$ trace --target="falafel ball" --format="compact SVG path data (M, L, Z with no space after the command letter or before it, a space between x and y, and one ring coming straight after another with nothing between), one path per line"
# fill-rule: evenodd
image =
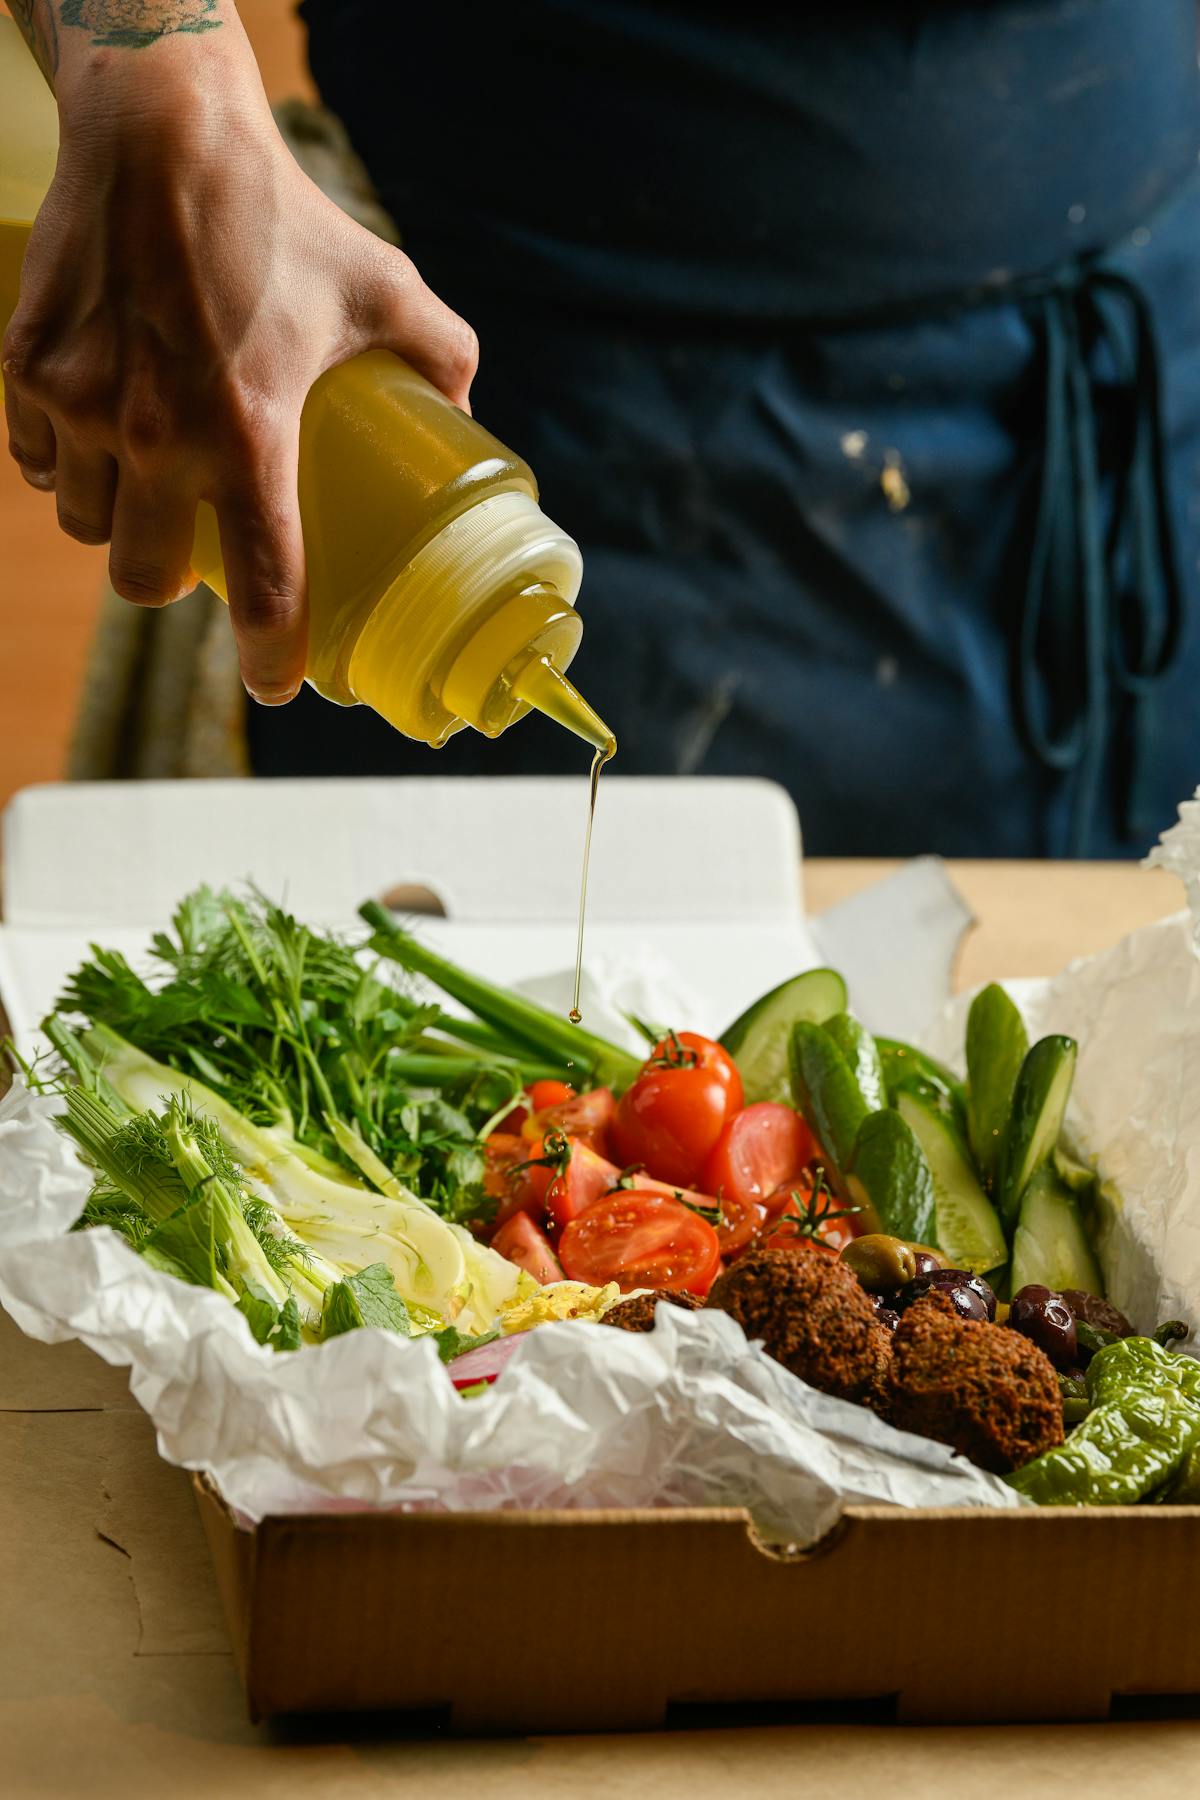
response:
M634 1294L619 1301L601 1316L599 1323L634 1332L650 1332L655 1327L655 1310L659 1302L671 1304L685 1310L698 1310L704 1303L700 1296L687 1292L661 1288Z
M761 1339L766 1352L813 1387L846 1400L861 1402L876 1390L890 1359L892 1335L877 1317L874 1305L850 1268L828 1250L802 1240L787 1248L763 1248L745 1253L712 1285L707 1304L725 1311L739 1323L749 1339Z
M879 1411L898 1428L948 1444L984 1470L1005 1474L1064 1441L1062 1402L1056 1372L1043 1350L1013 1330L961 1318L947 1295L931 1290L904 1313L892 1340L893 1356L883 1387Z

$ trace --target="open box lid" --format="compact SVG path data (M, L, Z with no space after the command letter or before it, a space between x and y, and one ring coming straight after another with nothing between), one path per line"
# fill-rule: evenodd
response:
M464 964L505 982L540 978L539 998L565 1007L573 951L588 786L582 777L439 777L56 784L19 792L4 813L0 989L18 1044L26 1048L68 974L95 939L138 960L183 895L196 886L255 884L312 924L351 929L361 900L382 897L406 911L425 890L446 915L421 919L420 931ZM954 946L970 916L935 859L921 859L811 927L802 908L800 821L785 789L764 779L606 776L601 785L592 850L585 959L601 987L617 967L671 978L693 1028L718 1032L762 991L804 968L831 960L846 972L861 1016L899 1030L922 1026L946 995Z

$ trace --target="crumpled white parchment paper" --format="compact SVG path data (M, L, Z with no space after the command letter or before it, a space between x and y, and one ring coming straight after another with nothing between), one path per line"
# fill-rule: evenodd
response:
M78 1337L111 1363L130 1366L132 1391L156 1424L161 1453L173 1462L211 1472L227 1499L246 1516L350 1505L454 1508L746 1505L769 1536L808 1542L828 1531L847 1502L952 1505L1015 1503L1003 1484L933 1443L894 1431L861 1408L815 1392L771 1360L725 1315L663 1308L653 1336L575 1323L543 1325L525 1336L492 1390L461 1400L431 1345L365 1329L291 1355L256 1345L241 1317L224 1298L153 1270L107 1228L71 1234L89 1178L51 1122L53 1104L17 1086L0 1105L0 1300L24 1331L48 1342Z

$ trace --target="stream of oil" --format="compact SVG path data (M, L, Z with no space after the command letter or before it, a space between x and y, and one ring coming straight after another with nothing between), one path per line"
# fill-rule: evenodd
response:
M572 1007L568 1015L571 1023L580 1025L582 1018L580 1006L583 950L588 880L591 844L599 782L602 769L614 756L616 748L615 740L610 738L604 746L596 749L591 766L588 809L582 864Z

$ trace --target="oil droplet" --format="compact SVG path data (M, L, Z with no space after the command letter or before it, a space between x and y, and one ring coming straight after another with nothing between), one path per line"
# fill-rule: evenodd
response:
M610 737L604 745L596 749L591 766L589 789L589 803L582 864L573 996L573 1001L568 1016L570 1022L577 1025L581 1023L582 1017L580 1006L584 933L589 865L591 844L599 780L602 768L616 753L616 741Z

